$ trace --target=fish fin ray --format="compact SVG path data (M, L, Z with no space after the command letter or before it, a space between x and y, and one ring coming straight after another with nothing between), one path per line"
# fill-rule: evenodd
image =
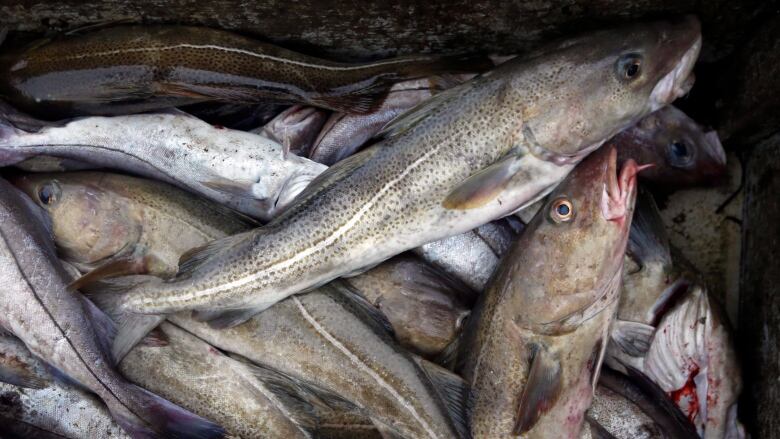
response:
M611 338L620 349L628 355L635 357L639 357L645 354L649 350L654 333L656 328L650 325L630 321L614 320L611 332Z
M380 79L366 86L345 94L335 95L321 95L310 98L310 101L312 105L335 111L340 113L355 114L367 114L378 110L384 101L392 85L392 81Z
M519 156L513 154L473 174L464 180L447 195L441 205L447 209L456 210L466 210L481 207L493 200L505 189L519 169Z
M250 238L252 234L257 233L257 231L250 231L214 240L202 246L196 247L189 250L180 256L178 271L174 278L181 279L189 276L196 271L218 253L233 247Z
M539 344L534 344L532 357L527 381L520 399L517 421L513 429L513 435L519 435L527 432L538 422L539 418L555 404L562 390L562 374L560 361L547 351L546 347Z
M17 357L11 353L6 352L4 359L0 364L0 382L2 382L26 388L35 389L41 389L47 387L50 380L45 374L36 373L35 369L26 361ZM17 361L11 358L12 355Z
M266 384L273 393L282 399L299 404L305 404L316 413L325 411L342 410L350 412L359 410L354 404L328 390L273 369L255 363L239 354L229 353L228 356L246 366L251 373L259 380Z
M192 318L197 321L206 322L211 328L218 329L224 329L233 327L243 323L268 307L266 305L261 307L256 307L239 309L205 310L196 310L192 312Z
M390 322L382 311L377 308L347 281L338 279L332 282L326 287L331 289L343 297L347 298L360 314L366 317L366 321L377 329L378 333L387 334L392 337L396 334Z
M627 247L627 252L641 267L651 260L659 260L667 264L672 264L672 259L669 241L665 226L657 205L651 193L647 190L640 187L635 205L635 209L630 229Z
M111 347L117 334L117 329L115 324L111 317L102 311L91 301L86 297L77 293L85 313L93 328L96 338L97 343L105 354L112 360Z
M146 257L129 255L112 259L83 275L69 284L67 288L71 291L75 291L83 288L88 285L104 279L137 274L144 274L148 273L147 261Z
M439 398L444 404L450 419L452 420L459 437L464 438L469 437L468 416L467 408L470 397L470 389L466 381L459 376L448 370L438 365L419 357L413 357L431 382Z

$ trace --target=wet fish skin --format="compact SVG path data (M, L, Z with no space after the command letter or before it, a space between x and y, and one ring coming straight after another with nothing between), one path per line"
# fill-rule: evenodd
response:
M463 322L469 313L467 302L462 301L461 297L470 298L473 293L467 287L452 279L415 257L402 255L391 259L364 273L344 280L348 284L386 316L393 329L396 340L404 347L413 352L428 358L434 357L447 347L461 331Z
M635 197L637 165L632 161L626 163L617 177L615 150L605 147L583 161L556 190L503 260L488 291L481 297L471 319L464 341L464 362L460 372L472 388L471 432L474 438L529 437L578 437L584 414L590 404L619 295L620 277ZM568 206L562 218L559 209L562 205Z
M503 254L510 248L511 244L523 227L520 221L516 221L511 217L502 219L485 224L467 232L424 244L412 250L416 254L428 262L463 282L476 292L484 291Z
M11 437L64 437L72 439L80 439L86 437L124 438L128 437L114 421L105 406L99 400L77 388L55 381L42 361L33 356L20 340L9 334L0 334L0 370L9 370L9 366L16 371L15 378L19 378L19 370L25 380L8 380L9 376L3 373L0 377L0 435L7 434Z
M373 321L360 316L362 312L340 292L321 288L306 294L290 297L241 325L221 330L214 329L181 313L169 316L170 321L223 350L241 354L253 362L279 371L344 399L379 426L383 426L401 437L428 438L455 438L460 437L425 373L406 351L389 339L384 328L376 327Z
M656 186L671 189L675 189L714 183L726 173L726 156L716 131L707 131L684 113L673 106L669 105L647 116L635 125L616 135L612 140L618 147L620 162L630 158L642 163L657 165L643 173L641 179Z
M47 212L52 222L55 241L60 255L85 273L120 257L133 257L138 259L145 273L168 278L176 273L180 256L188 250L215 239L248 230L253 223L220 206L162 182L105 172L73 172L50 174L25 174L11 179L12 183L27 194L32 200Z
M417 55L357 64L333 62L301 54L226 31L190 26L132 25L109 28L83 34L38 41L18 51L4 53L0 60L0 90L18 106L31 110L48 110L71 115L100 114L123 114L208 101L250 104L269 101L307 104L344 112L365 113L379 106L393 82L452 70L479 71L489 67L489 62L465 58Z
M283 156L282 146L264 137L245 132L218 128L180 112L175 112L109 117L92 117L73 120L60 125L45 125L36 131L25 131L14 126L15 110L3 104L0 108L0 164L7 166L37 155L51 155L88 163L166 182L225 205L233 209L260 220L268 220L288 204L312 179L325 170L324 166L293 155Z
M642 383L635 382L635 380L608 368L603 368L594 395L593 402L586 415L588 424L598 424L596 428L601 428L617 439L650 438L681 438L697 439L698 435L694 427L657 385L646 380ZM588 431L588 426L584 426L583 432Z
M251 367L227 356L203 341L170 323L164 322L157 328L164 340L160 343L141 343L131 350L119 365L119 369L129 380L190 410L223 426L229 435L242 438L310 438L309 429L313 428L314 420L306 420L301 426L300 411L287 406L267 385L255 376Z
M377 110L368 114L359 115L355 114L334 113L330 116L322 129L310 145L304 149L306 157L318 162L330 166L356 152L378 133L382 130L385 125L404 112L432 97L435 93L442 90L455 83L469 79L471 75L449 75L446 80L439 77L433 77L397 83L391 88L387 98Z
M288 296L372 266L400 252L443 237L461 233L505 215L538 198L565 177L577 161L613 134L676 97L698 54L700 41L699 22L690 17L673 22L659 22L592 34L560 44L545 55L508 62L489 73L440 94L389 126L382 142L334 166L274 222L256 231L214 242L187 257L174 281L143 283L125 295L124 310L142 314L163 314L192 309L216 326L232 326ZM640 81L628 85L615 67L638 55L622 53L625 41L630 41L643 52L645 69ZM560 75L548 75L552 65L561 65ZM581 100L575 95L588 92Z
M166 401L130 384L111 367L112 361L106 351L109 337L113 329L105 317L89 302L78 294L65 289L69 278L56 258L49 232L37 220L40 216L33 204L7 182L0 180L0 273L0 284L5 286L0 292L0 326L20 338L31 352L69 377L95 393L105 402L115 419L131 435L163 436L175 430L179 434L213 438L222 437L223 431L217 426L177 407Z
M309 150L329 116L329 112L313 107L295 105L280 113L265 125L252 130L251 132L263 135L277 142L295 155L307 157Z

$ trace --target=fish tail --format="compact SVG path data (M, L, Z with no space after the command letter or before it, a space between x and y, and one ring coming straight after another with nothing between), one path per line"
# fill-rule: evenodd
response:
M172 438L215 439L225 437L225 430L220 426L196 415L140 387L127 383L124 387L124 394L126 403L120 404L118 402L108 405L112 415L123 429L132 437L136 439L157 438Z

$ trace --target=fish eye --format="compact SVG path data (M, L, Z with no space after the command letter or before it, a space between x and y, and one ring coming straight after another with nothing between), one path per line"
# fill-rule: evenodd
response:
M619 78L625 81L632 81L641 76L642 57L638 54L634 53L623 55L617 60L616 69Z
M679 140L672 140L667 147L667 154L672 166L676 166L680 167L688 165L692 159L692 152L685 141Z
M564 198L559 198L554 201L551 206L550 215L551 219L557 223L566 222L570 221L574 216L574 208L572 204L568 199Z
M61 190L59 186L56 182L50 182L40 187L38 191L38 197L40 201L43 205L50 206L56 203L60 198L61 194Z

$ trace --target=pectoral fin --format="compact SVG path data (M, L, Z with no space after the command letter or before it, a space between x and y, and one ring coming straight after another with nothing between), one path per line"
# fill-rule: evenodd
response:
M628 355L635 357L639 357L645 354L649 349L656 327L636 322L616 320L612 325L611 334L611 338L620 349Z
M561 392L562 388L561 366L560 361L541 344L536 344L532 347L533 355L527 381L520 399L517 421L513 430L513 435L520 435L530 430L536 424L543 414L553 407Z
M255 315L267 308L267 305L259 308L233 309L225 310L203 311L193 311L192 316L194 320L205 322L211 327L217 329L224 329L236 326L248 320Z
M520 168L519 155L512 155L470 176L449 193L442 203L444 208L456 210L465 210L482 207L495 199L508 185L512 178Z
M126 257L115 258L101 265L70 283L67 288L72 291L78 290L86 286L105 279L116 277L139 274L148 274L147 259L143 256L130 255Z

